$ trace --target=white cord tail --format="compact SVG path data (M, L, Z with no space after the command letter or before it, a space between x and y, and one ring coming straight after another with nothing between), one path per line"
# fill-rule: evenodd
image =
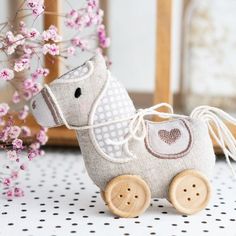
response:
M223 152L225 155L227 163L229 166L234 176L235 177L236 177L236 173L230 161L230 158L236 161L236 140L231 132L227 126L226 123L236 125L236 119L227 113L222 110L218 108L207 106L199 106L194 109L189 117L205 121L207 125L212 136L221 148Z

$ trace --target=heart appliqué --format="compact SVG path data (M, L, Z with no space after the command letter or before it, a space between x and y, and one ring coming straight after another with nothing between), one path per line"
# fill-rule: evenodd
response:
M181 134L180 130L176 128L174 129L169 130L171 131L164 130L160 130L159 129L158 134L161 139L162 140L166 143L170 145L175 142L176 142L176 140L180 138Z

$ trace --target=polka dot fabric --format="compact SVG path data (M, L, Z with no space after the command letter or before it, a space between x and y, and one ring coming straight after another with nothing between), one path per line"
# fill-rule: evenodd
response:
M135 108L126 90L116 79L111 77L108 82L108 86L103 96L99 100L95 109L93 120L94 124L100 124L109 121L116 120L124 118L131 116L135 113ZM123 121L125 122L120 122L101 127L95 128L93 133L96 141L99 147L103 153L112 158L118 159L129 158L128 154L124 153L122 145L114 145L108 144L108 140L119 141L124 139L128 132L129 121Z

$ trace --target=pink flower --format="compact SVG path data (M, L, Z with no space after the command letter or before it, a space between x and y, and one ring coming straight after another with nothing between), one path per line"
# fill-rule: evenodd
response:
M13 42L16 46L23 45L24 45L25 41L25 39L23 35L19 34L17 34L14 39L14 42Z
M38 150L40 147L40 143L39 142L35 142L31 144L30 147L32 150Z
M4 103L0 103L0 117L1 117L5 116L8 112L10 108L9 108L8 104Z
M28 30L30 31L27 32L27 36L32 40L38 39L36 38L41 34L34 28L32 28Z
M88 7L87 11L88 13L87 12L89 19L89 20L87 24L87 26L95 25L96 26L101 24L102 22L103 17L104 13L101 9L99 9L96 11L92 10L94 9L90 7Z
M5 186L9 186L11 184L11 180L9 178L5 178L3 181L3 183Z
M98 2L99 4L98 0L88 0L88 1L87 5L93 9L96 8L98 8Z
M32 92L29 90L25 90L23 93L23 98L27 101L31 99L32 97Z
M33 87L32 86L31 91L33 96L37 94L42 88L42 85L39 83L35 83Z
M26 165L24 164L23 163L20 167L21 170L25 170L26 169Z
M49 71L46 67L45 69L44 67L42 75L46 77L49 73Z
M2 79L6 81L12 80L14 77L14 72L10 69L4 68L6 69L2 69L0 72L0 79Z
M8 134L11 139L15 139L19 137L17 136L19 136L21 132L21 128L17 126L14 126L10 127L10 130Z
M32 78L35 80L42 76L46 77L49 73L49 70L46 68L37 68L36 71L31 74Z
M72 19L66 19L65 22L66 26L70 28L74 28L75 24L74 20Z
M15 187L14 190L14 196L16 197L20 197L24 196L24 193L22 189Z
M38 148L36 148L29 150L28 155L28 159L31 160L37 156L39 155L39 151L40 143Z
M23 136L28 137L31 135L31 131L29 127L25 126L22 126L21 128L22 134Z
M14 43L15 39L14 35L11 31L7 31L9 32L6 32L6 42L9 44L7 45L12 45Z
M22 149L23 147L23 141L20 139L14 139L12 142L14 148L18 149Z
M58 33L58 29L53 25L51 25L48 30L43 31L42 36L43 40L47 41L51 40L55 42L59 42L63 39L62 38Z
M23 109L20 111L19 110L18 118L22 120L23 120L28 116L29 108L27 105L24 105Z
M42 0L27 0L26 2L26 6L30 9L32 10L33 15L37 17L38 16L43 13L45 7L44 6L44 1Z
M66 26L76 30L80 31L93 25L95 26L99 25L102 21L103 13L103 11L98 9L98 1L89 1L86 8L78 10L79 11L72 10L68 13L66 14L66 18L65 22Z
M78 12L74 9L72 9L68 14L68 16L75 17L79 16L78 15Z
M45 151L43 150L39 150L39 155L41 156L45 155Z
M9 198L13 197L13 191L12 190L8 190L6 193L7 197Z
M11 179L13 179L13 180L18 178L18 172L16 171L12 171L11 175Z
M8 150L7 153L7 155L9 159L14 161L18 158L17 155L16 151L14 150Z
M31 79L26 79L23 84L24 88L24 89L28 89L32 87L33 87L34 83Z
M4 142L7 141L8 137L8 135L10 128L9 127L5 127L4 129L0 131L0 140Z
M48 52L50 55L56 56L54 55L59 55L59 47L55 44L46 44L43 46L43 50L42 51L45 56Z
M7 48L6 52L9 56L10 55L14 53L16 48L20 45L24 45L25 41L24 36L21 34L17 34L15 37L14 34L10 31L9 30L6 34L6 37L4 42L3 43L6 48Z
M48 138L45 132L41 130L40 130L38 134L36 136L37 139L41 145L47 144L46 143L48 140Z
M10 31L9 30L6 34L6 43L5 41L4 45L7 49L6 51L8 55L10 55L14 53L16 48L16 45L14 44L15 38L12 32Z
M82 40L78 37L76 37L72 39L71 42L73 46L78 47L83 51L88 48L88 42L86 40Z
M71 47L67 48L67 51L68 55L74 55L75 53L75 48L74 47Z
M30 64L29 63L29 59L27 58L23 58L19 60L20 61L15 62L14 69L16 72L19 72L29 68Z
M45 127L41 127L41 130L45 132L49 131L47 130L49 129Z
M110 39L106 37L105 27L104 25L100 25L98 29L98 36L99 44L102 48L106 48L110 46Z
M20 96L18 92L16 91L15 91L12 97L12 100L14 104L16 104L20 102Z
M33 53L32 49L30 49L32 48L27 46L29 45L24 45L23 50L24 52L27 56L28 57L32 55Z

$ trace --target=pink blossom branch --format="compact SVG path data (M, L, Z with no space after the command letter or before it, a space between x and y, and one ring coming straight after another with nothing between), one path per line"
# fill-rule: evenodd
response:
M67 2L71 9L69 12L54 12L46 11L42 0L23 0L12 20L0 23L0 40L2 43L0 47L0 52L6 59L1 60L0 79L10 83L15 89L11 102L7 103L0 103L0 149L4 151L6 159L10 163L5 166L6 174L0 173L0 190L5 191L8 197L21 196L24 194L22 190L16 187L14 183L20 172L26 169L25 163L35 158L44 154L42 146L46 144L48 138L46 134L47 129L41 127L38 133L33 134L31 129L26 126L26 119L29 112L29 108L26 102L39 92L41 88L39 81L49 74L51 71L43 66L42 57L47 56L52 62L58 58L66 68L70 69L70 65L67 61L68 58L84 51L91 52L109 47L110 40L106 35L105 28L102 24L103 16L103 12L99 7L98 0L87 0L85 6L79 9L74 9L67 0ZM65 25L72 32L73 36L68 39L63 39L55 26L51 26L40 33L34 26L37 19L44 14L62 17ZM7 30L7 26L11 27L16 21L20 21L19 26L14 30ZM32 17L32 23L29 28L22 20ZM91 34L85 34L88 28L96 31ZM20 110L14 111L13 106L19 105L21 102ZM21 72L29 72L29 73L22 76ZM31 62L36 60L36 66ZM24 15L19 15L20 12L24 12Z

